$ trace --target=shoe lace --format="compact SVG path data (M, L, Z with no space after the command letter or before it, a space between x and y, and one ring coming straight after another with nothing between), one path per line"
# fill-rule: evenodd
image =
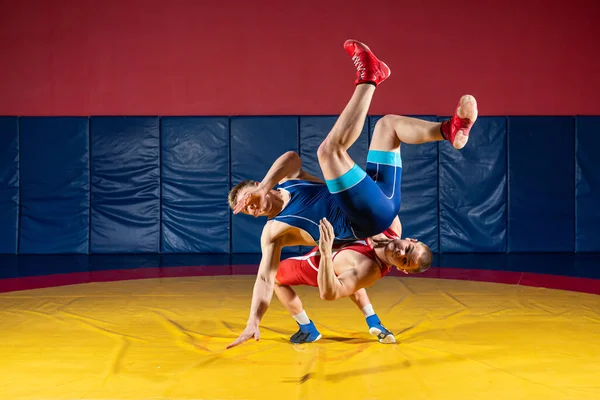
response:
M363 79L366 69L362 61L358 56L359 55L354 55L352 58L354 64L357 69L360 79Z

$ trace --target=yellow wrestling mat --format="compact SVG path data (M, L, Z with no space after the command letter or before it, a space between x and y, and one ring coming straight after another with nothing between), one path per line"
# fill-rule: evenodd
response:
M600 296L555 290L466 281L386 277L368 291L377 314L398 339L398 345L384 345L368 334L364 317L350 300L322 301L315 288L297 287L307 312L324 336L315 344L291 345L288 340L298 327L275 297L261 327L261 339L227 351L225 347L243 330L248 314L254 276L220 276L210 277L155 279L77 285L0 294L0 399L296 399L367 400L378 399L579 400L600 400Z

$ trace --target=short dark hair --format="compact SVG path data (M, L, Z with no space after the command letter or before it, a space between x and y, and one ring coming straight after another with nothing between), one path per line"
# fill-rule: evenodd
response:
M252 180L244 180L233 187L230 191L228 197L228 202L231 209L235 208L238 199L237 198L239 191L244 188L254 186L254 185L256 181Z

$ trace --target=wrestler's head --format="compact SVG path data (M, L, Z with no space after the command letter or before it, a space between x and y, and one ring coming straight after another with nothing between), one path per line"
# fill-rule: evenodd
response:
M264 204L260 207L252 203L242 208L239 212L256 217L269 216L272 214L276 214L280 211L282 199L277 198L277 191L271 190L264 196ZM231 209L235 209L239 201L245 197L245 195L259 185L259 182L252 180L246 180L241 182L232 188L228 196L228 201Z
M391 240L385 245L384 252L385 261L394 266L399 270L407 274L411 274L424 272L431 266L432 260L432 253L430 248L425 244L415 239L409 238L404 239L399 239Z

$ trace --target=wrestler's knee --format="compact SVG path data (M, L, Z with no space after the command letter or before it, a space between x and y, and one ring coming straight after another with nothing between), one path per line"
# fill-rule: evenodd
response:
M388 114L380 118L377 122L374 129L374 133L377 132L379 133L384 132L389 132L393 133L395 124L402 123L403 117L398 115Z
M327 139L322 142L317 151L318 160L321 165L326 164L334 160L343 158L344 152L345 154L345 149L330 140Z

